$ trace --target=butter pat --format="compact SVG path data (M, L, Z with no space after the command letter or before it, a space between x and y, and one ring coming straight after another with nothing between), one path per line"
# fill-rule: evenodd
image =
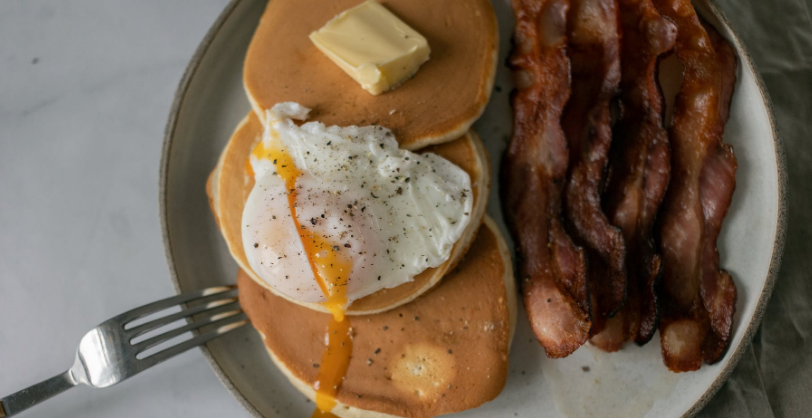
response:
M315 46L370 93L376 95L387 91L396 87L414 75L422 64L429 59L430 51L427 40L379 3L371 0L345 11L331 20L320 29L311 33L309 37Z

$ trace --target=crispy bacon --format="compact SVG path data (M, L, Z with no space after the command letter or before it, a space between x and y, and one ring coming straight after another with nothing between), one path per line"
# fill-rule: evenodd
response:
M569 61L566 55L566 25L569 0L513 0L513 8L516 18L515 46L510 62L514 72L517 90L512 98L514 111L514 134L504 158L501 174L502 202L508 224L517 244L520 278L526 311L533 330L549 357L556 358L568 356L586 341L591 326L584 254L571 240L564 229L561 217L561 191L568 165L567 143L560 125L561 110L569 97Z
M611 127L610 102L616 94L620 77L619 43L616 0L573 0L568 22L569 54L572 64L572 94L562 115L562 126L569 144L570 164L563 199L567 223L577 243L586 247L589 263L589 287L591 296L593 326L592 335L600 330L606 318L614 315L624 303L626 296L625 244L620 230L609 223L601 207L600 193L606 167L608 153L612 138Z
M729 347L737 296L737 290L730 274L719 267L719 255L716 243L720 232L722 223L730 205L735 187L735 172L737 168L737 161L731 145L721 143L721 132L719 133L720 141L703 168L700 187L706 230L703 246L704 262L702 268L701 294L705 307L709 312L712 331L706 339L703 348L703 358L709 364L719 361ZM722 74L719 107L719 118L723 129L728 117L736 76L736 59L734 50L726 40L712 27L703 23L715 49Z
M661 261L652 237L652 229L656 215L668 185L670 170L670 155L667 133L664 127L664 103L657 79L658 58L673 48L676 36L676 26L658 13L650 0L619 0L619 11L621 30L621 115L615 131L610 157L609 179L603 196L605 211L610 222L621 229L626 242L627 254L628 293L626 304L614 317L609 319L605 329L590 339L593 344L607 351L617 351L628 341L633 340L642 345L650 340L657 328L659 314L655 288L661 269Z
M722 134L728 114L735 76L735 59L729 46L715 31L704 29L689 0L654 0L658 11L677 25L678 30L675 51L684 68L683 82L676 99L672 126L669 132L672 150L672 180L665 198L659 221L659 234L663 265L661 289L661 344L665 363L670 370L678 372L698 369L703 362L714 363L721 359L730 341L736 298L736 287L730 275L719 267L719 256L716 241L735 186L736 160L731 147L722 143Z

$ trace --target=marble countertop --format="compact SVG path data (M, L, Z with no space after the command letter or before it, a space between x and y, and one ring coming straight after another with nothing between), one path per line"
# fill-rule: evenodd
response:
M174 294L164 256L158 213L158 170L164 127L174 92L192 53L228 0L0 0L0 360L0 397L68 369L80 337L93 326L123 311ZM744 40L767 84L787 154L790 192L789 227L781 273L761 327L748 351L728 382L700 415L704 417L808 417L812 384L812 300L810 244L812 240L812 216L808 210L812 193L812 155L810 151L812 90L812 0L716 0ZM192 350L122 384L101 390L78 387L28 412L24 417L246 417L250 416L222 386L199 350Z
M158 168L164 128L174 92L191 55L228 0L165 1L89 0L3 0L0 7L0 241L0 397L68 369L81 335L98 323L129 308L174 294L165 260L158 217ZM224 388L196 348L122 384L102 390L78 387L21 415L33 417L246 417L250 416Z

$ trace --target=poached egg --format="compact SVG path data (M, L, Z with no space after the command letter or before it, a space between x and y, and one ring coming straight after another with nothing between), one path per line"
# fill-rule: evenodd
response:
M249 163L255 182L242 214L242 239L249 265L260 278L277 291L294 300L309 303L322 303L335 314L344 311L353 300L408 282L426 269L439 266L449 259L454 244L462 235L470 220L473 202L471 179L465 171L436 154L419 154L400 149L392 132L382 126L326 126L320 122L294 123L306 120L310 110L296 103L278 103L266 112L262 139L250 156Z

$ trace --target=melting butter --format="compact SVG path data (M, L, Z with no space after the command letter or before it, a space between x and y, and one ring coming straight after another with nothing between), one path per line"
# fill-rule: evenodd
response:
M310 34L310 38L314 45L372 95L377 95L396 87L414 75L422 64L429 59L430 49L426 39L379 3L370 0L340 14L326 24L320 29Z

